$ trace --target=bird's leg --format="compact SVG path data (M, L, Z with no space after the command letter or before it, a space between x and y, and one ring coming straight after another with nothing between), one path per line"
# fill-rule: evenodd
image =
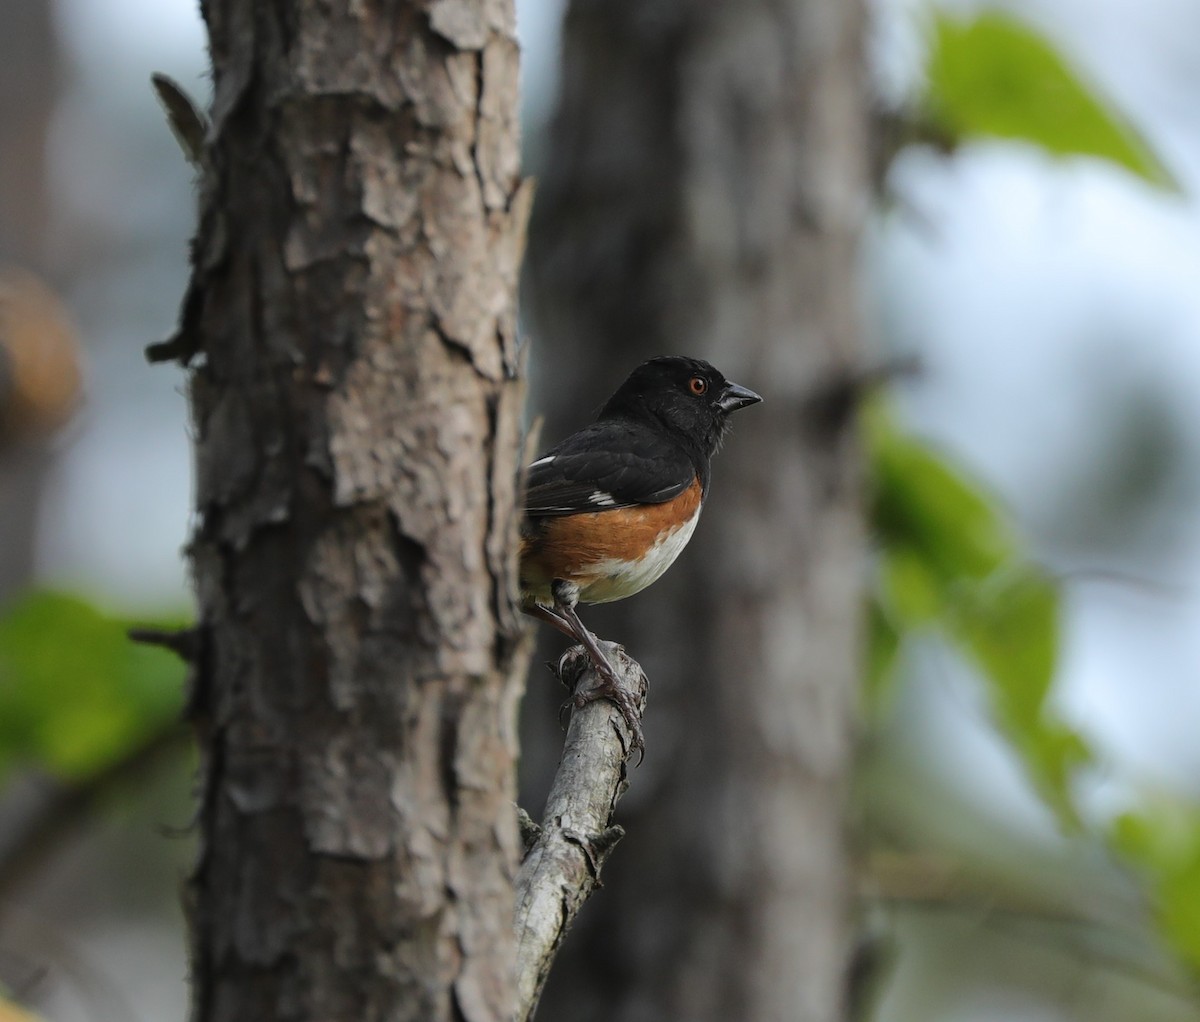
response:
M569 638L579 641L577 636L569 621L553 610L536 603L528 603L521 608L524 612L550 625Z
M568 621L554 610L533 601L522 606L524 612L550 625L570 639L575 642L579 641L576 631ZM565 731L564 715L568 709L574 702L574 696L562 704L559 711L559 724ZM546 664L563 680L561 674L557 670L552 662Z
M576 706L581 707L600 698L607 698L618 707L631 734L633 747L639 749L645 748L637 705L632 695L618 682L614 668L601 648L595 635L584 626L576 611L577 593L570 584L557 580L552 585L551 589L555 602L554 614L569 625L572 637L582 644L587 651L600 679L600 684L575 695Z

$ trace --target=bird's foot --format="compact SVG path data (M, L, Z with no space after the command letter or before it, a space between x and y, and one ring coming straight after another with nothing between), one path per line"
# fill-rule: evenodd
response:
M644 753L644 740L638 708L634 697L615 680L608 671L607 666L596 665L596 671L601 677L601 683L581 691L577 691L573 698L574 705L579 709L598 699L607 699L615 704L621 713L631 736L631 748L639 752L639 765Z
M578 645L567 651L559 661L559 675L564 681L573 676L575 680L572 698L567 702L579 710L596 700L607 699L619 709L630 735L630 749L639 752L639 766L644 754L644 737L641 725L641 708L638 700L630 690L622 685L610 660L603 649L598 657ZM586 657L594 668L592 684L583 689L578 685L583 667L578 664L578 658ZM621 647L612 645L613 652L621 653Z

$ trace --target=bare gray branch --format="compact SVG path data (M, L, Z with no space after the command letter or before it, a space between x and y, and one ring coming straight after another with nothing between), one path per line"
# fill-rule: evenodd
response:
M595 700L573 711L560 762L544 812L540 833L528 850L516 878L517 990L517 1020L530 1020L558 949L576 914L599 884L602 866L624 831L611 823L616 803L627 787L626 764L633 748L632 737L618 708L609 700ZM616 669L621 684L644 709L647 686L645 672L616 643L601 642ZM580 646L569 649L558 662L559 675L585 697L600 680Z

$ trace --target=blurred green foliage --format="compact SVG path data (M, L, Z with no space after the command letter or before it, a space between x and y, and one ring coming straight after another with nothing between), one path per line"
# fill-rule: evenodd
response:
M978 585L967 589L948 617L950 632L983 671L996 715L1025 762L1043 797L1063 822L1073 829L1079 824L1071 790L1074 770L1090 761L1092 755L1083 737L1058 718L1049 704L1058 658L1059 642L1060 596L1058 586L1019 554Z
M1114 821L1111 837L1115 848L1145 875L1155 915L1164 936L1193 972L1200 976L1200 808L1172 800L1163 800L1139 807L1138 811L1123 814Z
M868 709L877 712L886 706L900 652L910 637L935 635L977 670L998 728L1020 759L1035 788L1067 833L1094 845L1099 858L1115 854L1139 874L1161 937L1194 977L1200 978L1200 807L1179 801L1143 803L1108 824L1084 819L1074 797L1079 770L1094 760L1086 740L1055 712L1052 695L1058 661L1062 612L1060 586L1031 560L994 499L927 446L902 431L882 401L867 406L863 423L873 484L872 516L877 540L877 579L868 609L866 679ZM1005 13L987 11L971 16L933 14L927 63L927 89L911 119L952 150L963 139L990 137L1031 143L1056 156L1090 156L1114 163L1156 187L1179 187L1135 126L1094 89L1048 39Z
M1060 640L1061 596L1058 584L1029 559L995 503L957 469L899 428L882 402L869 405L864 416L864 433L873 480L872 514L877 542L877 580L868 610L866 688L869 709L878 712L885 706L902 645L909 637L936 635L977 670L999 729L1018 756L1040 796L1066 832L1096 843L1098 852L1113 851L1139 872L1162 937L1182 962L1200 976L1200 807L1178 804L1142 806L1117 818L1110 828L1086 823L1073 796L1079 769L1093 761L1087 741L1054 711L1052 697Z
M1157 186L1176 188L1175 182L1137 130L1079 74L1048 40L1024 23L994 10L967 20L944 14L934 16L932 46L927 68L926 116L941 130L958 139L985 136L1028 141L1055 155L1089 155L1113 162Z
M1065 825L1074 828L1079 824L1071 794L1072 770L1089 759L1086 741L1055 714L1049 701L1057 663L1059 640L1059 590L1052 580L1031 562L997 505L930 449L898 429L882 403L869 407L864 422L873 486L872 518L878 542L879 586L868 619L872 645L868 658L868 689L878 697L885 695L889 674L905 635L934 632L958 650L979 671L998 722L1019 753L1037 788Z
M0 778L17 765L37 767L65 781L79 782L125 758L141 744L179 718L182 702L183 666L169 651L130 642L126 633L135 622L106 614L76 596L44 591L27 595L0 618ZM156 621L157 628L182 627L183 620Z

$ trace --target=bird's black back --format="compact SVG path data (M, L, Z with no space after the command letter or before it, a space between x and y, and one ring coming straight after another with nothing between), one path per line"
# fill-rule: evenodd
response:
M525 507L527 517L547 517L665 502L685 491L698 478L706 495L710 478L710 462L728 429L728 413L722 409L721 398L729 385L725 377L706 361L680 356L663 356L640 364L604 405L595 422L564 439L529 467Z

